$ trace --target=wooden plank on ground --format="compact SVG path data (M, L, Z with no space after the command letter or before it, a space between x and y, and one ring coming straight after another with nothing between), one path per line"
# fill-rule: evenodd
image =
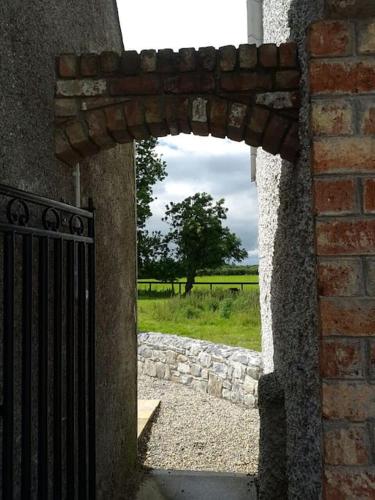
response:
M141 437L148 424L152 418L156 410L160 404L160 400L138 400L138 428L137 433L138 439Z

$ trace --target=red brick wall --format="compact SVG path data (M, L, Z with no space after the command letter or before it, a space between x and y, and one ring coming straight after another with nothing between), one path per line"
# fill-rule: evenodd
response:
M322 415L324 432L324 498L338 500L375 498L375 245L375 17L364 19L333 19L317 22L311 28L309 37L312 144L312 163L314 183L315 233L318 268L321 338ZM329 12L342 17L355 14L354 3L367 11L371 4L355 0L350 11L343 9L344 2L329 0Z

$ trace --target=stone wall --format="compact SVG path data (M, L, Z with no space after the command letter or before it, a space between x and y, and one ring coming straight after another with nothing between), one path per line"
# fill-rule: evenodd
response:
M54 91L56 83L55 57L63 52L74 53L102 52L111 50L122 51L123 47L115 0L109 0L3 0L0 4L0 37L1 57L0 80L0 182L69 203L74 203L74 180L72 168L58 161L55 156L54 139ZM134 176L133 146L117 145L115 149L103 151L94 158L81 163L82 205L87 206L87 197L92 195L96 209L97 271L97 498L129 498L126 489L126 479L134 476L133 470L136 457L136 334L134 313L136 287ZM20 498L21 426L17 424L15 434L14 498ZM21 350L16 358L15 376L21 380ZM33 445L33 477L37 467L37 447ZM37 479L32 481L31 496L36 498ZM37 376L38 361L32 363L33 377ZM37 416L37 397L33 401L33 412ZM37 339L33 338L33 352L37 353ZM16 340L17 350L22 343L19 335ZM34 432L36 436L37 419L33 418ZM51 363L54 350L50 349ZM16 417L20 421L20 411Z
M200 392L205 393L253 408L257 408L258 380L262 373L261 353L241 348L219 345L208 342L172 335L157 333L140 333L138 337L138 372L146 375L184 384Z

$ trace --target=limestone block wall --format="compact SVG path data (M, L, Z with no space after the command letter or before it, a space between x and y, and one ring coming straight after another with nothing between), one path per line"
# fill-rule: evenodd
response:
M374 424L375 410L375 340L375 272L375 17L375 3L363 1L342 2L331 0L327 2L328 12L334 17L316 23L311 27L309 42L310 65L311 117L313 133L313 153L312 166L314 178L316 251L318 264L321 340L322 411L324 435L324 499L374 498L375 472Z
M153 377L168 380L186 385L197 391L242 404L250 408L256 408L258 400L258 380L262 373L261 353L241 348L214 344L210 342L159 333L140 333L138 337L138 372Z

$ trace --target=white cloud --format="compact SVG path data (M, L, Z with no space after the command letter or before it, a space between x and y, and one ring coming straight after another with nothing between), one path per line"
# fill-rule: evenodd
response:
M237 45L241 43L246 43L246 0L191 0L184 2L177 0L138 0L134 3L127 0L117 0L125 47L137 50L151 48L157 49L164 48L178 49L184 47L196 47L212 45L217 47L230 44Z
M170 136L159 139L158 151L160 154L167 155L170 157L180 157L187 154L195 156L205 154L203 155L218 156L228 154L241 154L249 156L250 154L250 148L244 143L235 142L228 139L222 139L209 136L205 137L194 136L193 134L183 134L174 137Z
M153 216L148 223L149 230L166 230L167 226L160 220L165 211L165 205L171 201L177 202L197 192L207 191L216 199L224 197L229 210L226 224L241 238L243 245L249 252L248 262L257 262L257 223L258 211L255 185L250 183L249 158L249 147L242 143L237 143L230 140L182 134L176 137L168 136L159 140L158 151L167 162L169 175L163 182L156 185L154 192L158 199L152 203ZM183 47L191 47L235 45L246 43L246 0L190 0L186 2L175 0L138 0L134 2L123 0L117 0L125 47L133 50L170 48L177 50Z

